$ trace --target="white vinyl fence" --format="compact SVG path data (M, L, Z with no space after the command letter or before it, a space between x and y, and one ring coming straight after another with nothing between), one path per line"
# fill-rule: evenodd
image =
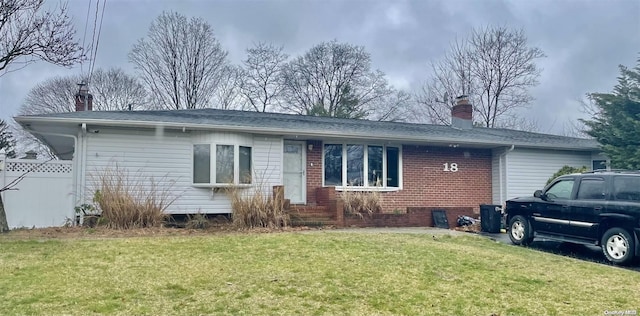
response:
M26 159L7 159L0 151L0 188L5 187L20 177L24 177L13 189L2 192L2 196L8 223L9 229L24 228L62 226L75 217L74 205L75 201L74 192L72 161L46 161Z

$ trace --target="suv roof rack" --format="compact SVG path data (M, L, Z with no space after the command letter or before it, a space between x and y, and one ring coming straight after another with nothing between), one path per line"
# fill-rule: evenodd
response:
M608 169L610 170L604 169L597 169L595 170L589 171L582 173L585 174L604 173L604 172L619 173L627 173L640 174L640 170L636 170L620 169Z

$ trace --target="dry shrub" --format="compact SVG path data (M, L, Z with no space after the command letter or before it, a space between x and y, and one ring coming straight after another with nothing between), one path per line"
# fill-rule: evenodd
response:
M187 218L185 227L189 229L205 229L209 228L211 223L210 222L206 214L198 213L196 214L187 214Z
M346 215L355 215L362 218L366 215L370 216L375 213L379 213L382 211L381 202L381 194L377 191L366 192L362 191L343 191L341 196L344 202L344 210Z
M260 227L271 228L281 228L289 226L290 222L290 217L285 211L281 199L276 199L264 193L259 186L246 189L235 187L226 190L231 200L233 223L237 228L256 228Z
M167 176L157 180L152 177L146 176L140 172L132 175L125 169L120 168L117 164L93 175L93 182L96 187L94 199L99 209L107 227L118 229L124 229L161 226L167 216L164 212L177 198L172 193L173 181L168 181Z

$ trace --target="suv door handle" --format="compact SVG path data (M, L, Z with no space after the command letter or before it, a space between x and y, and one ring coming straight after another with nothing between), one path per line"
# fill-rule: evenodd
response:
M604 208L601 206L595 206L594 209L596 211L600 211Z

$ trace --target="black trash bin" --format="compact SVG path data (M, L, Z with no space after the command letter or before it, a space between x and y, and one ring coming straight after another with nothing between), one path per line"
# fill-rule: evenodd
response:
M501 228L502 220L501 205L493 205L482 204L480 207L481 225L481 229L483 232L494 233L499 233Z

